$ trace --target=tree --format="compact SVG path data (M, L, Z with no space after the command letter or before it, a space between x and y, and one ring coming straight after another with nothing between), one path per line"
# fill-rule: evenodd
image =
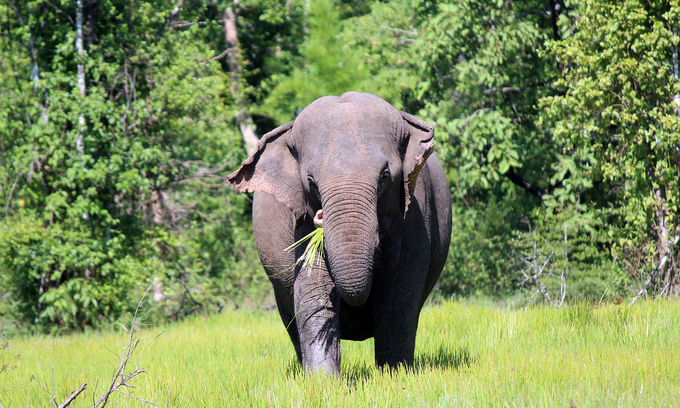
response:
M542 105L555 127L555 139L562 147L562 153L577 163L572 171L594 182L589 204L606 223L613 245L612 251L614 256L625 261L632 276L644 278L669 250L670 240L679 227L678 210L680 178L677 96L680 92L678 81L677 54L680 3L673 1L597 1L587 0L582 2L575 35L560 42L552 42L549 47L565 70L557 84L564 93L546 98ZM658 283L676 295L680 293L680 281L677 275L677 267L664 268Z
M521 215L537 216L542 205L542 198L556 187L551 181L553 170L549 164L555 159L555 151L549 132L536 122L540 113L537 108L539 98L556 94L551 84L556 75L556 65L538 52L544 42L552 35L553 29L546 1L518 2L483 0L479 1L454 1L438 3L436 13L422 25L414 59L420 62L420 79L415 92L421 103L422 115L437 123L436 137L439 156L445 167L454 198L454 229L449 262L442 277L441 288L447 293L468 294L482 290L488 293L509 293L517 287L512 280L510 260L512 231L520 228Z
M301 45L300 53L304 59L304 66L293 69L289 76L274 78L275 84L260 108L262 112L275 118L278 123L283 123L294 119L299 112L316 99L326 95L338 95L347 91L361 89L361 83L367 74L358 54L339 40L340 24L340 14L331 0L313 0L309 7L309 35Z
M223 27L215 20L207 22L207 30L200 31L198 22L182 30L173 30L172 22L179 17L201 22L205 8L182 10L182 1L169 10L164 2L55 2L12 2L2 5L2 35L0 50L0 176L2 216L0 223L0 289L10 292L16 316L44 327L77 327L102 325L132 310L141 290L156 277L166 283L169 313L177 315L208 303L226 303L226 296L242 293L241 286L260 270L251 240L244 243L239 230L247 227L247 203L213 182L244 157L239 135L229 123L235 109L228 103L228 79L217 62L210 61L215 53L204 36ZM238 218L215 229L217 222L235 212ZM238 264L238 276L231 276Z

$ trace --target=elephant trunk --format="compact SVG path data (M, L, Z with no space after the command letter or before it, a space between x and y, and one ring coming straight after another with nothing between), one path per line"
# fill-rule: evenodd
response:
M374 254L378 244L378 229L375 186L370 183L363 183L354 180L344 188L335 183L330 191L322 192L323 220L326 252L331 276L341 298L350 305L357 306L366 302L371 289Z

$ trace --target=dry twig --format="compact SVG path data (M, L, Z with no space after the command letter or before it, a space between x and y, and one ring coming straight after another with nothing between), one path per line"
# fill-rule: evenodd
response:
M554 253L552 250L547 257L542 254L535 238L533 237L530 223L526 219L521 221L528 225L529 229L527 235L532 246L532 253L529 255L517 254L523 265L520 271L524 278L520 283L520 289L533 283L538 289L526 300L532 300L539 292L553 306L561 307L566 297L566 280L568 269L559 274L553 273L551 260ZM554 301L543 283L542 277L549 278L557 278L561 281L559 295ZM565 261L567 257L566 246L567 239L565 226Z
M146 314L138 318L139 311L149 291L154 286L153 284L148 287L138 305L133 316L132 323L129 332L128 339L123 351L118 367L112 377L111 383L108 389L93 406L93 408L101 407L105 407L111 394L115 392L118 392L136 399L150 405L160 406L156 404L131 395L120 390L121 387L131 387L129 382L139 375L147 371L139 367L139 359L146 348L146 346L142 351L137 358L135 365L135 370L129 374L124 373L130 359L136 350L141 340L134 337L134 332L146 316ZM152 341L159 337L161 333L152 340Z
M71 402L75 400L78 396L78 395L84 391L87 386L87 383L85 382L66 399L58 408L65 408L69 406Z

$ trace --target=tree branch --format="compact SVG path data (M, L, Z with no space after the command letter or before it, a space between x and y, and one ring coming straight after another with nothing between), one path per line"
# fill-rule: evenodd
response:
M9 0L9 2L12 8L15 13L20 24L22 26L24 25L24 21L18 9L13 0Z
M164 31L166 26L171 23L174 18L176 17L179 12L179 11L183 4L184 0L179 0L175 7L174 8L168 16L163 24L159 29L156 34L155 42L156 41L157 43L160 39Z
M57 14L61 14L65 16L75 28L75 23L73 19L72 19L70 15L64 12L51 2L47 2L45 3L55 9L55 11Z
M216 61L220 59L230 53L238 51L237 48L233 47L231 47L227 49L220 54L210 59L209 61L212 62Z
M515 173L513 168L511 167L504 175L512 182L518 186L523 188L528 192L542 198L548 192L545 190L537 187L533 185L524 179L520 177Z
M553 29L553 35L555 40L561 40L561 36L560 36L557 22L559 17L558 12L558 5L556 0L549 0L551 24Z
M236 51L230 52L226 52L226 58L229 69L229 76L231 84L230 90L236 106L239 110L236 116L236 120L244 141L246 151L249 156L254 151L259 139L254 130L254 124L251 116L246 109L248 104L242 84L242 59L239 50L239 43L236 19L237 15L230 7L226 7L223 14L225 42L227 50L232 49ZM238 2L235 0L233 4L237 6Z
M19 179L24 173L22 170L18 175L13 183L8 196L5 211L5 217L7 217L9 208L16 185Z
M482 92L485 94L490 94L496 92L504 92L502 93L509 92L516 92L521 91L521 89L517 87L508 87L498 88L494 87L494 88L487 89Z
M103 407L107 405L110 395L114 392L120 392L119 387L132 387L128 382L140 374L145 373L145 370L139 368L139 356L136 363L135 371L127 375L124 374L126 366L137 348L141 340L134 337L135 330L141 321L145 318L147 313L138 318L138 314L148 293L154 285L152 284L147 289L141 299L134 313L127 341L123 351L119 365L112 377L111 383L108 389L93 406L93 408ZM145 400L138 398L139 400L149 404L156 405ZM122 393L128 395L127 393Z

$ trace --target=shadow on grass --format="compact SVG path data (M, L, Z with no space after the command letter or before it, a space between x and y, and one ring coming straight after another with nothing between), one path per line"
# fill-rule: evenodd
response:
M296 379L304 375L304 371L301 364L299 363L297 359L291 359L286 363L285 368L285 374L287 378Z
M468 349L463 347L454 348L441 345L437 350L416 355L413 367L404 369L403 367L398 370L405 370L416 373L422 371L435 369L446 370L457 370L463 368L468 368L477 362L478 358L470 353ZM342 378L350 384L355 384L356 382L370 380L377 373L391 370L388 368L379 368L372 363L362 362L358 362L351 365L343 365L342 370ZM285 366L286 376L290 378L304 377L304 370L297 360L292 360Z
M460 347L456 349L441 345L437 351L416 355L414 364L415 370L432 369L451 369L455 370L469 367L477 362L477 357L472 355L467 348Z

